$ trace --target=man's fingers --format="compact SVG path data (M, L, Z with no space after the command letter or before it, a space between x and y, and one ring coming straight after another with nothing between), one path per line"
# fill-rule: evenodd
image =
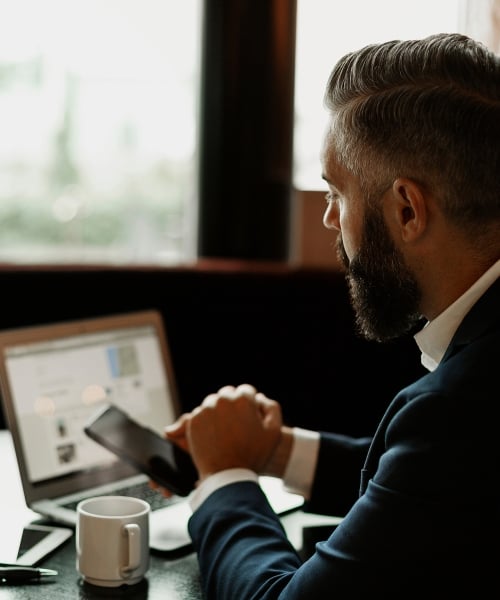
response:
M236 389L236 394L239 396L245 396L249 398L249 399L253 399L256 397L257 391L254 386L253 386L249 384L240 384Z

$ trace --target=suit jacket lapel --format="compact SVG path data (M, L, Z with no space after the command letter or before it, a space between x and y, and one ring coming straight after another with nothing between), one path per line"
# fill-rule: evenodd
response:
M454 335L442 360L444 362L461 348L491 330L497 329L500 325L500 279L497 279L476 303L467 314ZM397 397L389 406L378 427L367 455L364 467L361 472L360 495L365 493L368 483L375 473L378 467L380 456L385 452L385 432L388 424L400 409L403 400Z

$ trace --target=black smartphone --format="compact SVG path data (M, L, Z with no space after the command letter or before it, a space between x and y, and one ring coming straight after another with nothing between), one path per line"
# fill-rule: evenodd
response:
M151 429L140 424L132 418L124 411L114 404L107 404L94 414L84 428L85 433L91 438L146 475L159 484L177 495L184 496L188 495L193 489L198 476L196 469L189 453L180 448Z

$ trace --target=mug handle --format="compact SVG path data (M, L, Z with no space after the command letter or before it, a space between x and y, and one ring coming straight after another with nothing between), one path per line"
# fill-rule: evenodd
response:
M123 530L128 539L128 564L122 567L121 570L123 576L129 576L133 570L140 566L141 556L141 531L139 526L134 523L124 525Z

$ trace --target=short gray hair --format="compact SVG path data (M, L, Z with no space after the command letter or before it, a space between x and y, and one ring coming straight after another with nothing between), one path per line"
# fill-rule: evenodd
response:
M436 34L421 40L395 41L370 45L344 56L332 70L325 93L325 106L331 112L334 144L340 160L346 168L362 179L367 190L386 185L398 177L409 177L432 189L440 200L442 209L448 217L461 227L479 226L500 218L500 59L480 43L460 34Z

